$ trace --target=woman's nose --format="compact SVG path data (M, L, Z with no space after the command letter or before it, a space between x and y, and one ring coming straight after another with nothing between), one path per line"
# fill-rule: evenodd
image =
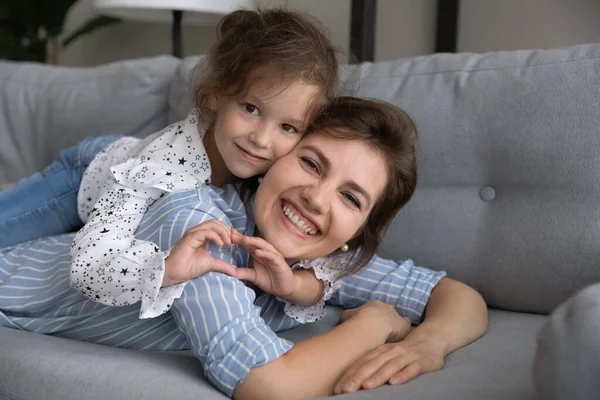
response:
M319 183L315 183L304 188L303 193L303 199L305 203L305 207L309 210L313 212L321 214L325 212L329 205L331 197L331 191L326 185Z

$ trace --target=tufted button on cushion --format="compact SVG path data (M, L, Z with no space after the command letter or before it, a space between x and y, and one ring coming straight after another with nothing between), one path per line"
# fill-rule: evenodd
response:
M485 201L486 202L490 202L494 200L496 196L496 192L494 188L490 186L486 186L482 187L479 193L481 200Z

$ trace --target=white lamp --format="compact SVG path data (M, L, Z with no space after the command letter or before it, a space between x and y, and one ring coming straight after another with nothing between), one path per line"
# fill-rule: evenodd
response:
M241 8L249 9L253 8L253 0L94 0L94 8L102 14L120 18L150 22L172 22L172 54L177 57L182 57L181 30L181 24L210 25L215 25L220 19L224 15ZM186 12L184 19L182 13Z

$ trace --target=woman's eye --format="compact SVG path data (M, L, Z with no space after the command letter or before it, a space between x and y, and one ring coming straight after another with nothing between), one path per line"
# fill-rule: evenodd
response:
M347 193L343 193L344 197L350 201L352 203L360 210L361 206L360 203L356 197L351 194Z
M287 124L282 124L280 128L286 132L291 133L298 133L298 131L294 126Z
M259 109L255 106L251 104L246 103L244 106L245 111L249 113L250 114L258 116L260 114Z
M319 171L318 165L312 160L311 159L306 157L302 157L301 159L304 164L318 173Z

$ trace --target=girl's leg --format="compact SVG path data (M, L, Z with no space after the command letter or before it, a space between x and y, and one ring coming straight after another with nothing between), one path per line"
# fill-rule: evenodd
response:
M78 230L82 225L77 210L77 194L83 173L94 157L118 137L112 136L105 136L98 138L87 138L78 145L62 151L59 160L55 162L42 171L20 181L14 186L8 189L0 191L0 248L6 247L38 238Z

